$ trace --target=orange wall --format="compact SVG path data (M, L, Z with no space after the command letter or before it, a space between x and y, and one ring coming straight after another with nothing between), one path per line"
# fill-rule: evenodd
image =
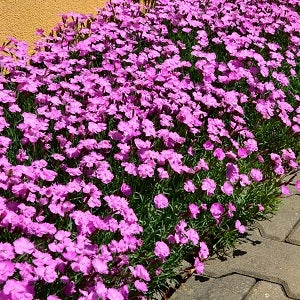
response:
M46 34L50 33L51 29L61 20L58 14L71 12L82 13L91 13L95 14L96 12L95 8L103 7L106 0L0 0L0 46L10 36L16 37L18 39L26 41L32 45L33 42L38 39L35 35L36 29L43 28Z

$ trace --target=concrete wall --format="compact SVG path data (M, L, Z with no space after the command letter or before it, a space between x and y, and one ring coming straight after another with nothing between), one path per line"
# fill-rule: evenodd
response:
M39 39L35 35L36 29L41 28L45 29L45 34L48 34L51 30L60 20L59 14L70 12L83 13L96 13L95 8L103 7L106 0L0 0L0 46L9 36L13 36L20 40L24 40L32 44L35 40Z

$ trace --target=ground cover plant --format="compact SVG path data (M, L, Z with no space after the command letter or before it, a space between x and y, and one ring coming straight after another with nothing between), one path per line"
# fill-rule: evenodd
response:
M146 299L167 287L166 280L175 277L173 270L183 258L192 259L195 273L203 274L206 259L217 250L232 247L239 235L244 234L247 225L275 209L280 195L290 193L284 181L286 174L299 170L300 96L299 64L300 52L300 6L297 0L256 1L246 0L171 1L159 0L150 8L128 0L112 0L96 16L76 14L63 15L62 20L47 37L38 29L41 39L35 44L35 53L28 55L26 43L12 39L1 47L0 67L0 299ZM300 181L295 185L300 191Z

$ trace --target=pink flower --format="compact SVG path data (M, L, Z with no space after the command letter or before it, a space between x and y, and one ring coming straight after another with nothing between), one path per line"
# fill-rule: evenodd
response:
M135 278L137 277L142 279L146 281L150 281L150 277L148 272L144 266L139 264L135 266L135 268L131 266L129 266L129 268L132 274Z
M124 297L117 289L113 288L109 288L107 294L107 298L110 300L124 300Z
M155 272L156 276L159 276L162 272L162 268L160 267L156 269Z
M232 214L236 211L236 207L230 202L229 201L228 208L228 214L229 218L232 218L234 214Z
M258 206L258 210L260 211L264 211L264 207L260 204L256 205Z
M195 259L194 266L197 274L203 274L204 272L204 263L200 261L198 257L196 258Z
M208 171L209 169L209 165L205 161L204 159L200 159L196 166L192 169L194 169L194 171L198 171L203 170Z
M62 299L54 295L51 295L47 297L47 300L60 300Z
M197 214L201 213L200 212L200 210L198 206L199 205L193 204L195 203L191 203L190 205L189 203L189 210L192 218L195 219L197 218Z
M14 248L16 253L19 254L25 254L23 253L31 254L34 250L35 249L34 244L30 242L27 238L21 237L13 242Z
M159 174L158 173L159 179L168 179L169 177L169 175L167 171L166 171L162 168L158 168L157 170Z
M184 189L187 193L188 192L194 193L196 189L196 187L193 183L192 180L187 180L184 184Z
M283 195L287 196L291 195L290 191L286 185L282 185L281 187L281 191Z
M207 259L209 255L209 250L205 242L200 242L200 249L198 255L200 259Z
M0 261L0 283L1 283L5 282L8 278L14 274L15 268L15 264L8 260L2 260L4 261Z
M186 235L189 240L190 241L195 245L197 245L199 241L199 237L198 233L195 229L191 228L186 231Z
M170 252L169 248L165 242L159 241L160 242L156 242L155 247L154 253L160 260L164 261L165 258L169 256Z
M240 174L239 177L240 181L240 185L243 187L244 187L251 184L251 181L250 181L248 176L245 174Z
M207 204L206 203L202 203L200 206L201 209L205 211L207 211Z
M146 283L138 280L137 279L134 283L134 285L138 291L147 292L148 290Z
M19 149L18 154L17 153L16 157L19 162L23 162L23 161L28 159L29 157L26 153L26 151L22 149Z
M235 183L239 178L239 170L238 166L232 163L227 163L226 166L226 179L228 179L231 183Z
M213 217L214 218L219 222L222 216L222 215L224 212L225 211L223 205L220 203L213 203L211 206L210 211Z
M154 169L150 164L144 163L142 164L138 167L138 174L139 174L141 178L152 177L154 176Z
M8 300L9 299L14 300L20 299L25 300L33 300L34 298L34 294L33 285L29 283L26 281L19 281L12 279L8 280L7 280L3 288L3 291L5 295L9 296Z
M46 282L48 283L52 283L55 282L58 277L58 275L55 270L55 265L51 265L47 266L39 266L36 268L35 269L35 273L40 277Z
M208 140L209 141L206 141L203 145L203 146L205 150L213 150L214 146L212 142Z
M101 280L98 280L98 281L95 287L96 292L99 297L101 297L101 299L105 299L107 294L107 289L103 283L102 284Z
M245 144L245 148L251 153L257 151L258 151L258 147L257 142L255 139L249 139L247 140L246 140L244 144Z
M246 229L246 227L244 225L243 226L239 220L236 220L235 224L235 228L239 231L238 232L242 234L245 233Z
M298 191L300 192L300 180L297 180L295 185Z
M125 183L124 182L121 186L121 191L125 197L128 197L132 195L132 191L130 186Z
M238 151L238 156L241 158L246 158L248 155L248 151L244 148L239 148Z
M14 247L9 243L0 243L0 260L10 260L15 258Z
M263 176L262 172L258 169L253 168L250 173L251 178L255 181L253 182L258 182L262 181L263 177Z
M209 178L207 178L203 180L202 183L201 187L203 191L206 191L207 195L208 196L209 196L213 195L216 188L216 184L214 180Z
M278 165L274 166L274 172L278 175L283 175L285 172L284 167L281 165Z
M229 196L231 196L232 195L234 190L232 185L231 184L231 183L226 181L221 188L222 192Z
M226 156L223 150L221 149L223 148L216 148L213 154L215 158L216 157L218 160L222 161L225 157Z
M97 258L95 258L92 262L92 264L94 268L96 271L97 272L101 274L108 274L109 271L108 270L107 262L104 260Z
M168 200L166 196L162 194L159 194L154 197L154 203L156 208L160 209L168 207Z

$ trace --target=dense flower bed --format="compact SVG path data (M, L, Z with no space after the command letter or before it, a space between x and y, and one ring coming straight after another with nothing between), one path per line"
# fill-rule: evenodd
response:
M37 30L41 38L36 44L35 53L28 56L26 43L13 39L1 48L0 63L0 191L0 299L141 299L166 286L166 279L171 278L173 270L184 257L192 256L195 272L201 274L204 270L204 262L212 252L233 245L237 237L245 232L247 224L274 210L280 193L290 193L282 182L286 173L299 168L300 98L299 62L300 54L300 6L297 0L256 1L246 0L230 1L158 0L153 8L148 9L130 1L113 0L95 16L73 14L65 15L50 36L44 36L42 30Z

